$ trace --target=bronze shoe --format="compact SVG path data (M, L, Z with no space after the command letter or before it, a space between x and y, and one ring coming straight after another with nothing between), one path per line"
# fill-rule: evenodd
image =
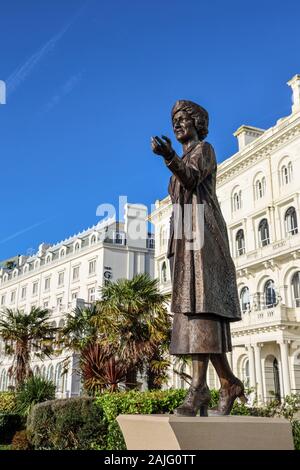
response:
M210 389L205 385L201 387L196 387L190 386L188 393L183 403L178 407L174 410L174 414L178 416L196 416L199 409L200 411L200 416L208 416L208 406L211 398Z
M228 387L220 389L220 395L218 404L218 408L215 410L211 410L210 413L211 416L220 416L229 415L232 409L235 399L239 398L242 403L246 403L247 399L244 392L244 385L240 380L236 378L234 382Z

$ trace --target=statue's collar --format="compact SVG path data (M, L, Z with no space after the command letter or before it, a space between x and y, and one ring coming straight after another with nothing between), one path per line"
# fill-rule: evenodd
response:
M186 152L182 154L182 158L186 157L188 155L198 146L203 144L203 141L199 141L201 142L198 142L192 145Z

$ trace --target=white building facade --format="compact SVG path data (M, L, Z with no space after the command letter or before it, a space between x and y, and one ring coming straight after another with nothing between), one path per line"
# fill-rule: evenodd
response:
M236 266L238 290L243 313L241 322L231 323L233 350L229 357L234 373L255 391L258 402L265 402L276 396L281 397L294 393L300 393L300 234L299 230L300 206L300 75L296 75L288 83L292 90L293 103L290 115L278 120L275 126L267 130L242 125L235 133L238 141L239 151L218 166L217 181L217 193L223 215L226 220L232 256ZM166 253L171 203L169 197L156 202L156 208L151 215L151 221L155 226L155 276L159 277L162 291L168 292L171 288L169 267ZM208 382L211 387L219 387L215 372L210 365ZM171 373L170 382L174 387L182 385L177 375Z
M104 221L55 245L41 244L37 253L31 256L19 256L0 266L0 311L6 308L18 309L25 312L35 306L50 309L52 326L64 327L66 313L70 313L78 306L88 305L100 298L99 289L107 282L123 278L131 279L135 274L148 273L152 278L154 274L154 239L147 229L147 206L135 204L125 204L124 222L119 222L112 218ZM41 361L32 357L32 366L34 373L39 373L55 382L58 397L65 397L79 395L81 386L76 357L66 350L62 353ZM10 380L8 371L12 360L4 354L3 342L0 346L0 391L6 390L14 383ZM67 363L67 373L63 372Z

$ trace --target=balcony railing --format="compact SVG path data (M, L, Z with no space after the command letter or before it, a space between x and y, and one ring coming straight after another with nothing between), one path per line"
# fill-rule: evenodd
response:
M288 236L286 239L282 239L265 246L256 249L248 252L240 256L235 257L235 261L236 267L239 267L253 261L258 260L262 260L266 258L270 258L282 252L292 249L300 249L300 233L292 236Z
M274 307L261 310L250 310L242 313L242 317L241 321L232 323L231 328L233 331L245 328L252 327L266 326L276 324L280 324L288 322L296 322L300 320L300 308L290 308L280 304Z

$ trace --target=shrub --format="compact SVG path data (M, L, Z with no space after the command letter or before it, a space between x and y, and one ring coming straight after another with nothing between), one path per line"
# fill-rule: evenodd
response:
M0 443L3 444L10 444L14 434L24 426L24 422L19 414L7 413L5 414L0 414Z
M15 411L16 405L16 397L15 393L11 392L0 392L0 413L12 413Z
M55 399L55 386L53 382L39 376L32 376L23 383L18 391L16 398L16 408L17 412L24 416L28 415L30 410L33 405L49 400Z
M110 450L125 450L126 446L124 441L123 436L116 419L119 414L157 414L172 413L174 409L181 404L187 394L187 390L178 390L158 391L160 390L142 392L134 391L127 392L107 393L98 396L96 400L96 405L102 410L104 419L107 425L107 433L105 443L105 449ZM94 448L100 448L94 445Z
M103 449L107 428L103 420L102 410L96 406L92 398L74 398L48 401L34 406L29 414L27 424L27 429L28 439L35 449L46 449L65 450L70 449L87 450L96 446Z
M12 444L11 449L14 450L31 450L31 446L28 440L27 434L26 430L22 430L17 432L16 432L12 440Z

